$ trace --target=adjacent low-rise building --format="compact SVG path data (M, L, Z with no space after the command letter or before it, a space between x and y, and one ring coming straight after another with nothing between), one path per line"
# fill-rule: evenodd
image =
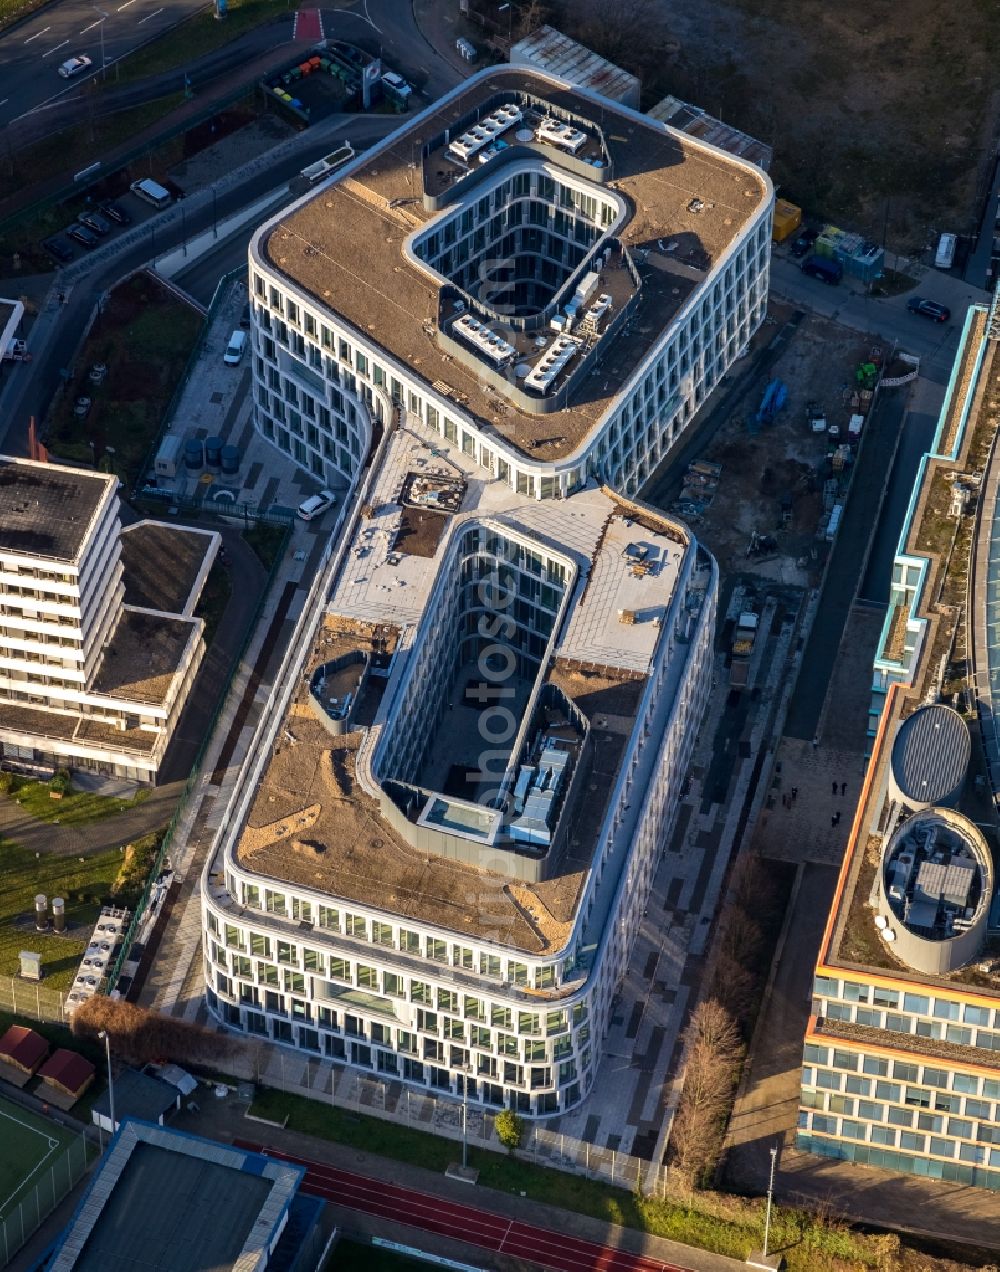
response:
M1000 913L995 896L997 755L995 721L997 484L1000 479L995 455L997 339L996 307L970 311L931 455L921 464L894 574L892 604L876 674L891 662L897 671L883 682L873 711L877 724L869 767L815 975L812 1009L805 1040L797 1144L808 1151L883 1168L1000 1190Z
M123 565L123 537L144 535L150 522L122 531L116 476L62 466L0 456L0 763L35 774L66 767L146 782L154 781L204 652L203 623L192 612L220 538L215 532L162 530L178 539L186 533L197 538L196 563L182 602L175 606L142 594L139 604L127 604L128 572ZM141 553L147 568L150 555Z

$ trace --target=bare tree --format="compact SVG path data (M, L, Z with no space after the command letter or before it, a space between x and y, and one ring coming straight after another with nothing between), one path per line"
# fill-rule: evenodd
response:
M686 1061L682 1097L671 1128L670 1145L673 1168L689 1188L699 1187L708 1179L720 1156L725 1124L743 1052L739 1031L728 1011L715 999L701 1001L693 1013L685 1034Z
M565 0L559 7L558 26L567 34L583 43L604 57L642 78L653 75L661 66L671 37L664 17L665 7L659 0Z
M72 1032L79 1037L95 1037L101 1030L107 1030L115 1054L138 1065L159 1060L186 1061L218 1060L227 1056L233 1051L233 1043L229 1037L169 1016L165 1016L134 1004L95 995L77 1008L71 1019Z

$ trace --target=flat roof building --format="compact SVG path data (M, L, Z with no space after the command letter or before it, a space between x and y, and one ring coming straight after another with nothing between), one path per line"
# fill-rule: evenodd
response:
M997 793L994 695L997 511L995 380L1000 324L988 322L985 310L969 311L931 453L920 467L901 544L875 677L888 672L864 788L817 964L803 1059L797 1145L808 1151L872 1166L1000 1190L1000 964L995 956L995 935L1000 926L995 897L996 818L983 820L982 796ZM945 554L937 550L949 487L956 546ZM970 727L980 734L987 763L974 774ZM959 629L970 642L957 650L954 633ZM964 715L944 703L954 701L966 708Z
M347 488L315 606L303 619L287 674L253 740L234 801L204 873L205 974L209 1009L228 1026L409 1084L540 1118L576 1106L590 1090L613 1001L676 808L711 682L718 570L687 527L634 497L764 315L773 192L758 169L677 135L629 109L537 71L497 68L476 75L256 233L250 247L256 426L315 476Z
M296 1269L316 1266L318 1199L297 1196L304 1168L254 1153L135 1120L125 1121L45 1265L49 1272L141 1272L170 1267L171 1272L198 1272L209 1267L218 1272L260 1272L269 1266ZM303 1206L310 1219L304 1227L289 1223L294 1207ZM283 1249L284 1235L294 1236L294 1250Z
M34 773L73 767L141 781L154 781L203 654L203 621L165 607L126 605L117 476L0 455L0 599L5 615L0 637L0 763ZM218 534L202 533L203 556L215 555Z

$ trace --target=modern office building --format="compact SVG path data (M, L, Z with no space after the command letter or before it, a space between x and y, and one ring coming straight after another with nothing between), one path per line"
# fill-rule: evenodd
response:
M126 603L126 579L122 561L122 535L143 535L145 524L121 531L116 476L0 456L0 759L5 766L39 773L63 767L153 782L203 654L202 621L191 614L218 543L218 534L191 531L198 539L201 566L195 573L197 589L180 612ZM178 536L175 527L163 527L163 531Z
M970 1185L1000 1189L1000 908L996 900L996 707L998 533L995 382L999 328L994 308L970 312L935 442L919 473L896 567L913 573L894 578L890 631L898 630L897 661L903 673L886 686L861 801L818 960L803 1060L798 1146L814 1153Z
M482 473L535 500L564 496L595 478L632 497L658 465L763 320L767 299L773 189L760 169L621 105L526 68L493 68L470 79L257 232L249 249L254 328L255 419L263 434L327 485L352 481L376 427L387 422L394 405L475 460Z
M764 315L772 194L766 177L750 165L679 137L631 110L530 71L495 69L475 77L256 235L250 248L257 427L323 481L347 486L323 591L249 755L204 878L205 970L209 1008L229 1026L416 1086L544 1117L584 1099L664 841L672 825L711 678L718 571L687 528L633 498Z

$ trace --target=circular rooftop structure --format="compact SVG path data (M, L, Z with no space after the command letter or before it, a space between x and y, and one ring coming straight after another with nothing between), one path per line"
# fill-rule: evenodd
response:
M894 795L912 808L921 809L933 806L951 806L956 802L964 783L971 752L971 740L964 719L949 706L931 705L919 708L900 725L893 744L891 756L891 783Z
M886 844L879 871L876 928L897 957L919 971L935 975L947 975L975 957L985 936L993 890L993 867L990 847L978 827L962 814L946 808L928 808L916 813L901 823Z

